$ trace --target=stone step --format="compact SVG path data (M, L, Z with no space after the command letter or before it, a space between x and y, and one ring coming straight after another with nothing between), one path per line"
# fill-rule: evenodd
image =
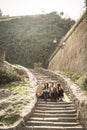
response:
M40 107L67 107L65 108L70 107L74 107L74 105L72 104L54 104L56 105L52 104L49 104L45 103L47 104L38 103L37 106Z
M82 130L84 129L80 126L76 126L70 127L72 126L68 127L64 126L66 127L62 126L64 127L61 126L26 126L22 129L25 130Z
M73 104L72 101L67 102L61 101L55 102L49 101L45 102L47 101L44 101L44 98L43 100L39 100L38 103L39 104L53 104L53 105L57 104L55 105L60 104Z
M40 110L75 110L75 108L73 107L36 107L36 111L37 109Z
M47 113L34 113L33 112L32 117L36 117L34 116L39 117L72 117L70 118L74 117L78 117L77 116L76 112L75 114L59 114L61 113L57 114L59 113L53 114L48 113L50 114Z
M28 121L30 120L33 121L49 121L62 122L77 122L77 120L78 122L77 117L71 117L73 118L69 117L30 117Z
M72 113L70 114L76 113L76 110L41 110L35 109L35 112L44 113L48 113L53 114L51 113L56 114L57 112L57 114L61 113L64 114L68 114Z
M46 121L27 121L26 123L27 127L28 125L31 126L32 125L33 126L35 125L38 126L36 125L40 126L44 125L49 126L76 126L81 125L77 122L60 122Z

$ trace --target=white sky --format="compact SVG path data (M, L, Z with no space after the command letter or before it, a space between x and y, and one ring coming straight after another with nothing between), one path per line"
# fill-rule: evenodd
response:
M0 0L0 8L2 11L4 16L5 15L15 16L20 15L26 15L37 14L41 14L43 9L44 11L44 13L48 13L54 11L60 12L64 12L64 13L68 18L68 16L71 17L71 18L76 20L77 19L80 17L84 9L85 4L84 3L85 0Z

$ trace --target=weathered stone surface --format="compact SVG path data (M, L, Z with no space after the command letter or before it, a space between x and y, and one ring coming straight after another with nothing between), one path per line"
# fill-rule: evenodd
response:
M0 100L8 97L13 93L7 89L1 89L0 92Z
M4 110L1 110L0 113L0 120L1 118L1 117L5 115L6 114Z

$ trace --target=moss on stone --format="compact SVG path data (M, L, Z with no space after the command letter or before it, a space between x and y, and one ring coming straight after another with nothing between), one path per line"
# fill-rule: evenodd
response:
M0 85L0 89L2 89L2 88L6 90L8 89L9 90L15 94L22 95L26 94L27 92L28 87L29 89L29 79L26 78L21 81L12 82L8 84L2 84Z
M75 82L83 88L83 89L87 91L87 74L85 74L79 78L79 79Z
M64 75L65 75L70 78L74 81L78 80L82 75L78 73L70 71L60 71L58 72Z
M83 75L75 72L69 71L59 71L58 73L65 75L70 78L83 89L86 91L87 91L87 74L83 74Z
M0 122L0 126L13 124L14 123L18 120L20 119L20 115L19 114L11 113L12 114L7 114L7 115L1 118Z

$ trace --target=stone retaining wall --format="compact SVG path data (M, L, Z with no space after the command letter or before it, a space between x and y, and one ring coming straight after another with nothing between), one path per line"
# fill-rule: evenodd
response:
M87 97L81 89L81 88L68 78L67 77L52 71L40 68L36 68L38 69L35 71L40 71L38 72L43 73L49 76L51 76L59 80L57 81L60 82L63 86L68 87L68 89L71 95L72 100L76 107L77 111L77 115L80 121L80 122L85 129L86 130L87 130Z
M48 68L53 71L59 70L74 71L72 72L82 73L82 74L87 72L87 26L85 18L86 14L74 25L73 26L70 30L65 36L63 39L61 39L60 43L57 48L52 55L50 59Z

